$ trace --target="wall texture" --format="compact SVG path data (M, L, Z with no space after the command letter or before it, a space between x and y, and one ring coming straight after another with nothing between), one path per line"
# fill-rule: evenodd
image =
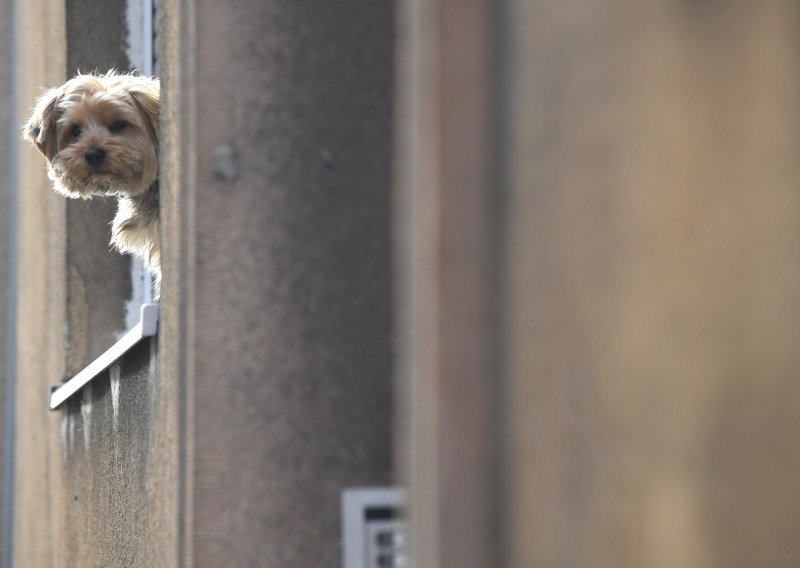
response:
M165 281L163 293L162 376L175 376L181 385L184 472L182 566L340 566L340 494L344 487L387 484L392 478L391 316L390 207L393 18L391 2L339 0L307 3L254 2L230 4L206 1L165 3L161 66L165 89L164 148Z
M158 372L157 339L153 338L143 342L125 355L119 363L96 379L80 394L70 399L60 411L61 429L61 455L63 474L57 485L55 509L63 511L63 523L59 528L63 539L57 566L100 566L118 568L134 566L175 566L177 529L175 521L175 444L165 444L159 434L172 417L163 413L161 380Z

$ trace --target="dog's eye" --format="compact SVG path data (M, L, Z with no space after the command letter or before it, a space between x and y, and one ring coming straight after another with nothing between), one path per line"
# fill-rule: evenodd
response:
M125 129L128 125L127 121L120 120L111 124L108 130L112 133L118 133Z
M74 125L70 131L70 136L74 138L79 138L82 133L82 129L81 127L76 125L75 127Z

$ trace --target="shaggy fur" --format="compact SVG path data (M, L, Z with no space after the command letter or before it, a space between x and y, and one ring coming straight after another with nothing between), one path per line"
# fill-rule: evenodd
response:
M49 177L53 182L55 191L69 198L90 198L97 195L118 197L118 210L112 225L111 244L121 252L140 256L154 275L156 298L159 290L161 273L160 266L158 160L159 80L150 77L120 74L112 71L104 75L81 74L59 87L48 90L39 99L23 133L24 138L32 142L47 160Z

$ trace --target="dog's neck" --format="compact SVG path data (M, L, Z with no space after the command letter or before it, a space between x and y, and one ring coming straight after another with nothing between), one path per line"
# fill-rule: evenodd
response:
M128 199L135 208L138 214L148 216L148 212L156 214L154 215L157 220L159 201L159 181L157 178L146 191L135 196L121 196L120 199Z
M133 253L142 257L146 265L152 270L157 269L160 265L159 220L159 183L157 179L146 192L133 196L124 195L119 197L118 211L112 225L112 242L120 251Z
M125 205L130 208L130 213L125 219L121 219L124 223L123 230L138 232L152 233L153 230L157 235L159 218L159 181L157 178L146 192L133 196L121 196L119 210L122 213L125 209L122 202L126 201ZM150 263L145 259L148 264Z

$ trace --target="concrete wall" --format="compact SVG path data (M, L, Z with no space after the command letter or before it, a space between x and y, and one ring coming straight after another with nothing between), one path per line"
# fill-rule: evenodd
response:
M154 338L143 342L124 356L120 363L96 379L79 395L68 401L61 411L61 456L63 470L53 508L62 511L63 523L60 527L62 541L57 565L125 567L132 566L174 566L176 561L177 526L175 520L175 461L174 442L165 444L160 433L173 418L164 414L157 353L158 340Z
M392 476L391 443L391 308L390 216L392 80L392 5L387 1L340 0L303 3L256 2L229 4L207 1L162 3L164 47L161 62L164 87L165 280L163 294L162 370L180 381L187 480L182 503L186 534L181 561L194 566L340 566L340 492L344 487L390 483Z

